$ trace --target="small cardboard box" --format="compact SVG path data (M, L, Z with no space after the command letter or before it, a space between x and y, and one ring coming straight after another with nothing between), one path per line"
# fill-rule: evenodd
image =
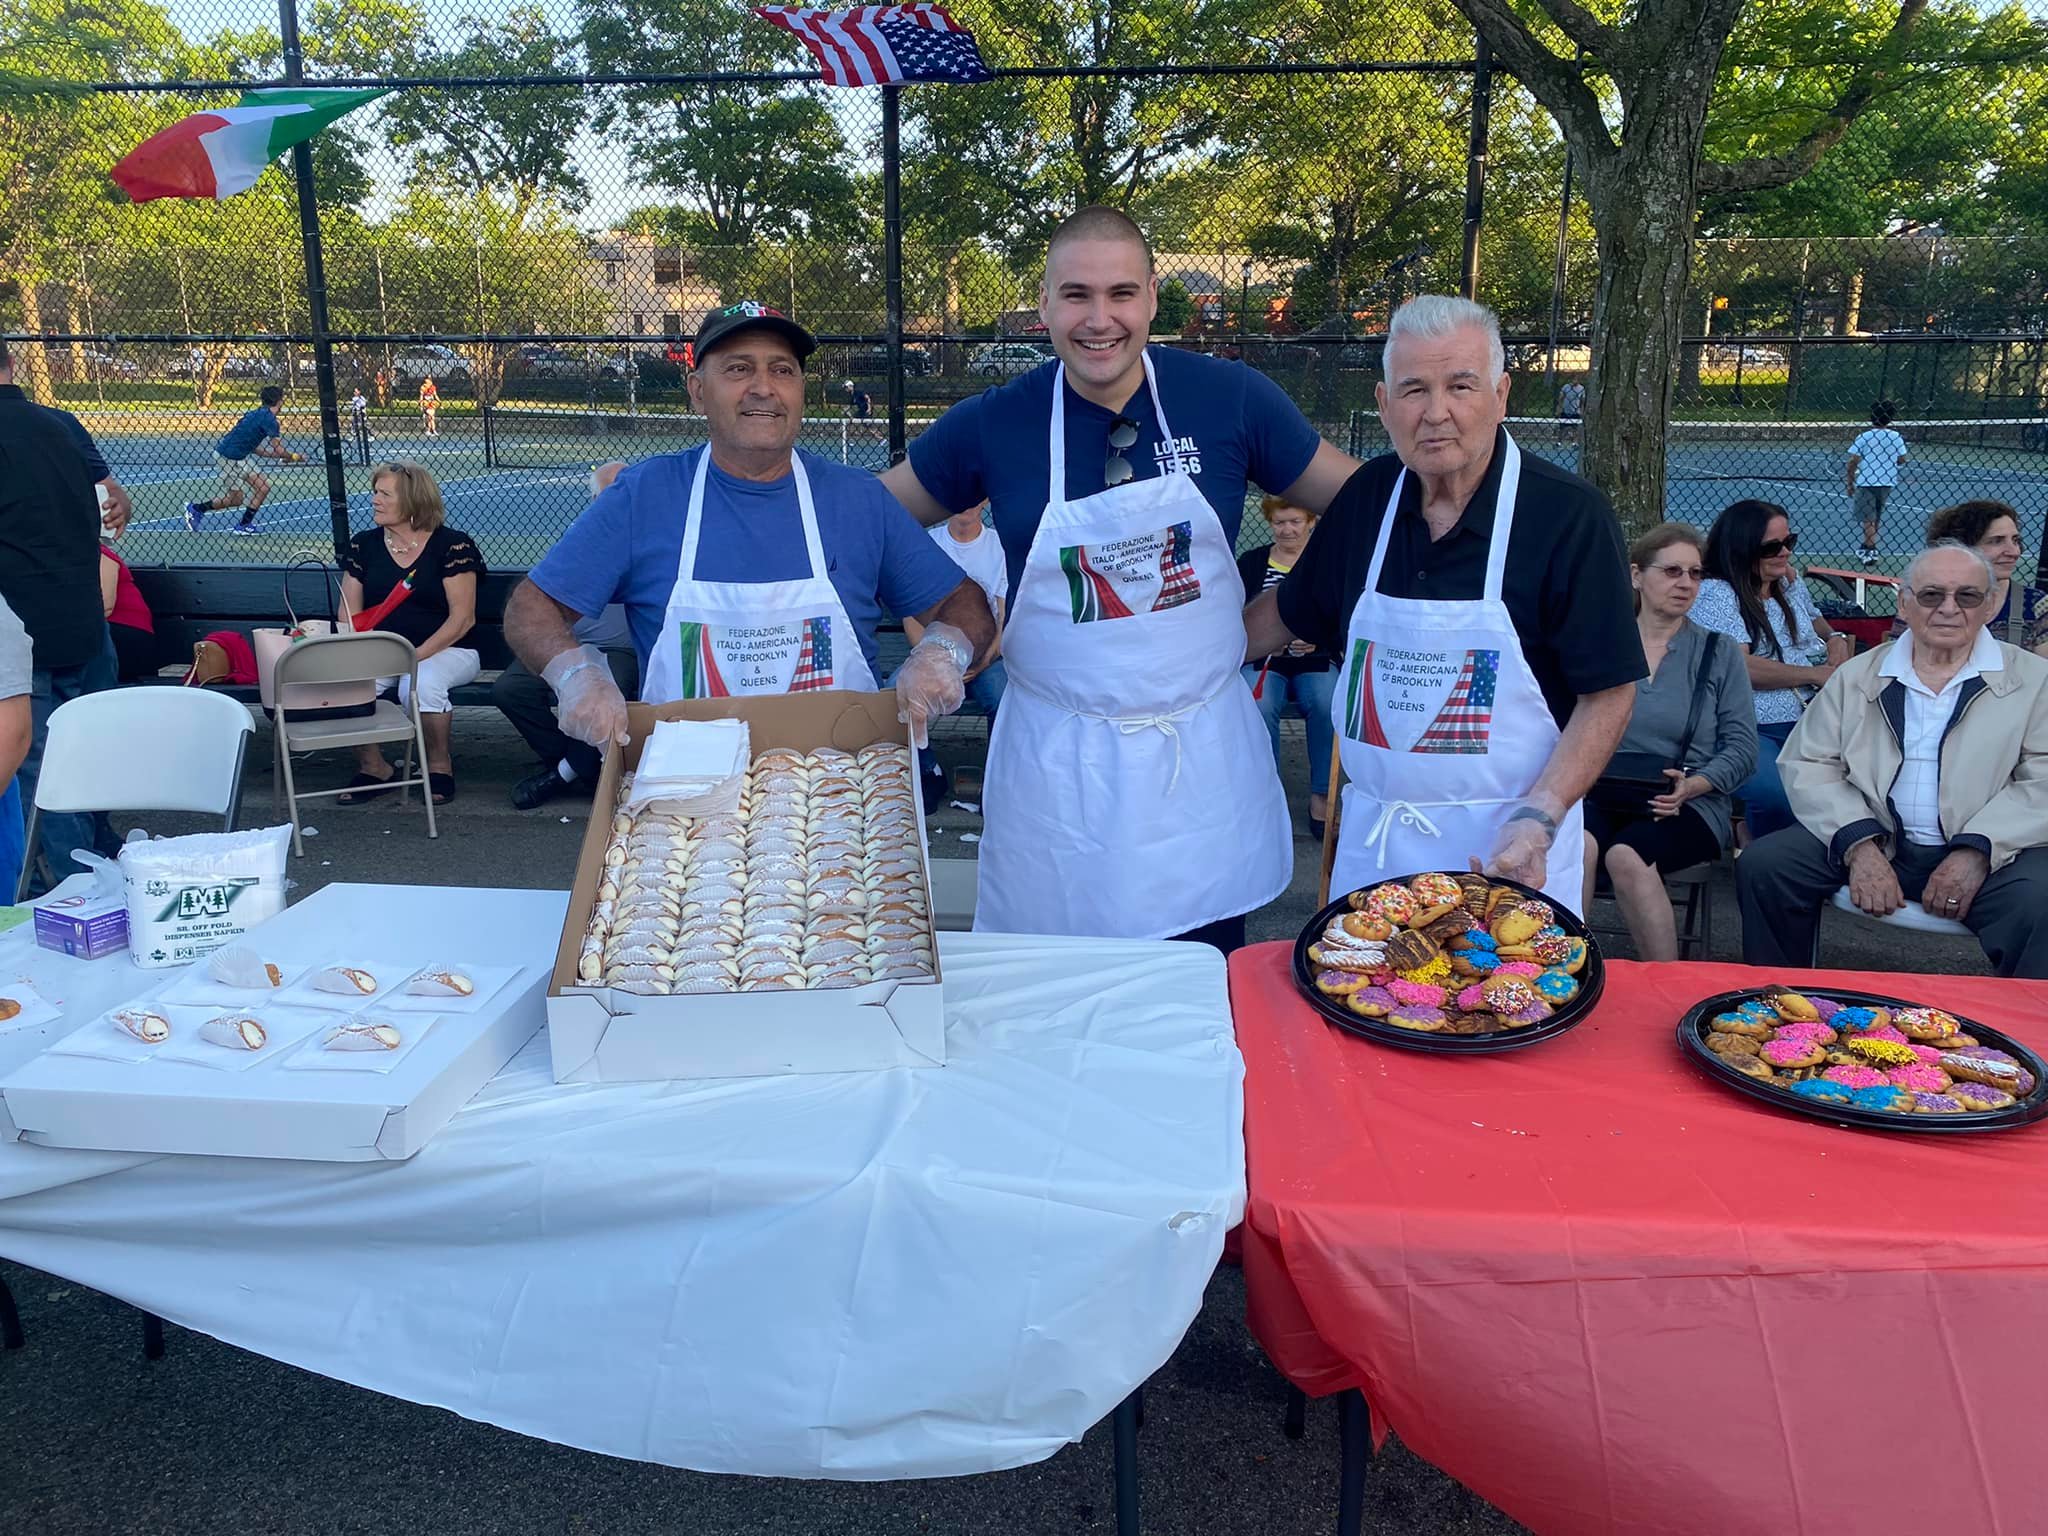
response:
M37 946L82 959L94 959L126 950L128 941L128 917L125 897L119 893L108 895L95 890L86 893L57 897L34 907L34 930Z
M882 740L909 748L908 728L898 720L894 693L824 692L630 706L630 745L607 753L579 861L547 1001L549 1044L557 1082L631 1081L768 1075L943 1065L945 1050L942 974L921 982L884 982L840 990L649 996L579 983L576 972L625 771L634 767L655 721L741 718L748 721L753 754L776 746L806 750L828 746L850 751ZM919 847L929 896L929 855L920 821Z

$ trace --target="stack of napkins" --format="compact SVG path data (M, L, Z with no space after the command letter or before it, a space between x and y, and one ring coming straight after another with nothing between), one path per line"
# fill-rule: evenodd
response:
M657 721L642 753L635 779L623 807L631 813L658 802L663 813L685 816L704 816L736 812L751 756L749 723L738 718L706 721Z

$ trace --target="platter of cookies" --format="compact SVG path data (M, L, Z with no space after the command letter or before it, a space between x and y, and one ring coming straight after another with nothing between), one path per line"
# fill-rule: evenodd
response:
M1294 945L1294 977L1305 998L1330 1022L1351 1033L1401 1048L1448 1054L1483 1054L1534 1045L1572 1028L1590 1011L1604 984L1604 963L1582 920L1520 883L1474 874L1425 872L1374 883L1330 903L1311 920Z
M2037 1054L2007 1035L1945 1010L1881 995L1827 988L1811 990L1771 987L1719 994L1690 1009L1678 1027L1679 1046L1704 1073L1732 1089L1779 1109L1842 1124L1887 1131L1950 1133L2001 1130L2030 1124L2048 1114L2048 1067Z

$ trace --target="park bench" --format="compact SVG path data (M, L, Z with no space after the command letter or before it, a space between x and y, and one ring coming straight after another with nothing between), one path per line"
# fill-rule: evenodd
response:
M163 681L182 680L194 643L216 630L231 630L246 635L258 628L282 626L290 622L283 603L284 568L272 566L195 565L171 567L131 567L137 587L152 613L164 655L175 659L158 674ZM492 682L512 658L503 630L504 606L526 572L493 570L486 574L479 590L477 623L464 643L479 652L483 669L476 681L451 691L455 705L490 705ZM878 635L878 677L888 677L908 654L908 643L899 622L889 621ZM302 618L326 617L326 602L314 573L308 568L295 578L291 591ZM216 686L218 690L248 702L257 701L255 686ZM978 715L984 712L971 699L963 705L962 714Z

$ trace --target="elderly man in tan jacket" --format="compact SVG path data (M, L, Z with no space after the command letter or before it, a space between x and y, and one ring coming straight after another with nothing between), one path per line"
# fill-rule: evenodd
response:
M1841 665L1812 702L1783 748L1779 766L1797 824L1752 844L1737 863L1745 961L1759 966L1810 964L1821 903L1846 884L1858 908L1880 918L1917 899L1929 914L1962 922L1974 932L1999 975L2048 978L2048 661L1992 638L1984 628L1995 577L1982 556L1966 545L1947 541L1921 552L1902 579L1899 603L1907 633Z

